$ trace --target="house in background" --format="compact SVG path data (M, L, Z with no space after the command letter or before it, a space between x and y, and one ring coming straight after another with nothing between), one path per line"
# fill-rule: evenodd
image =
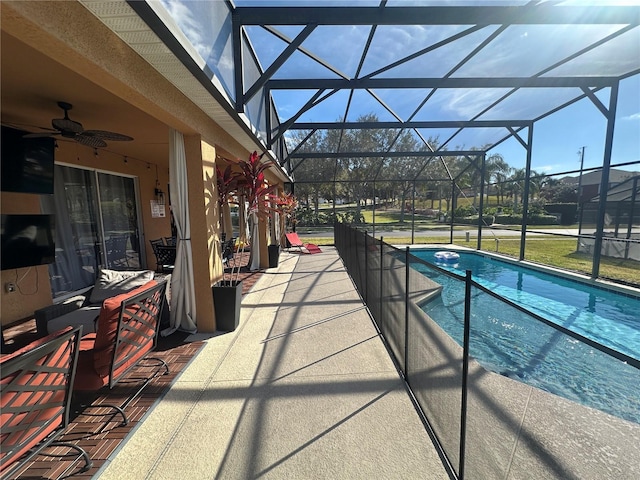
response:
M580 185L579 199L579 203L587 202L599 195L602 176L602 169L585 173L581 176L570 176L562 178L561 181L567 184L576 186ZM609 177L608 188L611 188L639 174L640 172L633 172L612 168L609 172Z

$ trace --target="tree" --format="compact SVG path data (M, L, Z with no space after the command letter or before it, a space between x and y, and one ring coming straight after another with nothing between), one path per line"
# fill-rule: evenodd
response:
M508 177L512 169L500 154L496 153L488 157L485 162L485 181L495 186L496 194L498 203L501 204L504 200L504 182Z
M545 199L549 203L577 203L578 199L578 195L576 186L565 183L558 180L549 178L550 179L540 193L541 198Z
M306 205L313 204L316 218L318 214L320 197L333 198L333 182L335 175L336 161L332 159L317 159L300 159L293 167L293 173L296 180L296 197ZM298 153L324 151L332 151L330 141L327 136L317 131L313 134L309 131L295 131L289 140L290 146L295 148L299 146Z

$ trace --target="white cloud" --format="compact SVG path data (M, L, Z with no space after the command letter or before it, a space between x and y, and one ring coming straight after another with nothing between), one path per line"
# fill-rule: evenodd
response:
M203 34L200 33L203 27L202 22L198 20L190 10L189 5L175 0L164 0L163 5L199 54L203 58L207 58L208 52L210 48L204 42Z
M639 112L632 114L622 117L621 120L626 121L639 121L640 119L640 112Z

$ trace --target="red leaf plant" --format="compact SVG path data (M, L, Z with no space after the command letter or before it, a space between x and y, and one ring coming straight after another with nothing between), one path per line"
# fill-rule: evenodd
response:
M263 154L261 155L254 151L250 156L248 161L240 160L238 164L241 170L235 174L238 182L238 191L246 196L248 207L248 214L250 225L251 247L251 251L249 263L249 270L254 271L260 268L258 233L258 217L263 218L269 217L273 210L270 204L269 196L275 191L278 185L268 185L265 178L265 171L273 165L270 161L261 162Z
M254 151L250 156L248 161L239 160L239 165L242 171L235 174L237 181L238 190L242 191L246 195L248 206L248 214L255 213L261 217L268 216L271 209L269 202L269 197L276 189L277 185L267 185L264 172L272 166L271 161L261 162L263 156Z
M270 195L270 199L273 211L277 212L279 215L279 222L280 226L279 230L280 238L280 244L282 245L286 244L285 236L286 232L286 223L288 219L290 225L295 225L295 220L294 213L297 206L297 198L291 193L280 192L280 195Z

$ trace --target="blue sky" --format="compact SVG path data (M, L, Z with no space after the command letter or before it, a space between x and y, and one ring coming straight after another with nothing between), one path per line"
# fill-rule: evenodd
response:
M532 153L532 168L541 173L556 173L580 168L580 148L585 147L584 168L599 167L603 161L606 126L605 118L589 99L585 99L538 122L534 127L534 137ZM616 117L612 155L612 164L635 161L640 162L640 74L621 81ZM500 153L514 167L523 167L526 159L525 149L517 142L512 139L496 147L491 153ZM623 168L640 172L640 164ZM607 106L609 101L603 101Z
M619 36L600 47L592 49L561 65L554 65L622 28L618 25L513 25L501 32L498 25L490 25L470 33L455 41L405 62L389 71L375 76L400 78L425 77L499 77L540 75L545 76L609 76L640 70L640 26ZM416 109L428 91L415 89L399 90L379 90L375 92L401 119L428 120L468 120L480 114L479 119L524 120L535 118L569 99L582 94L577 88L521 89L487 113L481 114L486 107L506 93L508 89L484 88L480 89L439 89L416 114ZM365 75L471 27L471 25L419 26L378 26L360 72L358 66L370 30L370 26L318 26L302 45L306 51L324 60L348 78ZM578 150L585 146L584 168L602 165L606 124L605 117L589 99L585 99L540 121L535 125L531 168L541 173L556 173L580 168ZM222 2L195 2L176 0L163 0L163 4L195 48L229 90L233 80L229 31L220 36L225 11ZM611 164L640 161L640 73L621 82L618 102ZM339 78L339 74L329 69L302 53L296 52L277 71L273 78ZM288 44L260 27L248 27L248 32L262 68L266 69ZM299 121L337 121L344 113L349 93L340 92L301 116ZM380 120L392 120L392 116L367 91L355 91L347 120L354 120L362 114L375 113ZM286 120L316 92L311 90L273 91L281 121ZM504 136L505 129L489 131L469 129L450 145L448 149L480 147L489 140L494 141ZM525 165L526 151L516 140L507 140L488 153L500 153L511 166L518 168ZM389 0L387 5L412 5L479 4L467 1L435 1ZM640 5L640 0L585 1L558 2L570 5ZM236 5L243 6L275 4L300 5L300 1L269 1L237 0ZM275 26L291 40L302 30L301 26ZM425 137L440 135L440 143L449 137L450 131L421 131ZM519 0L481 2L493 5L525 4ZM608 105L608 88L596 93L603 105ZM348 5L378 5L378 0L352 1ZM471 59L466 58L484 40L491 40ZM640 165L625 168L640 171ZM330 4L315 1L306 4ZM341 0L331 4L346 4ZM492 33L500 33L492 40Z

